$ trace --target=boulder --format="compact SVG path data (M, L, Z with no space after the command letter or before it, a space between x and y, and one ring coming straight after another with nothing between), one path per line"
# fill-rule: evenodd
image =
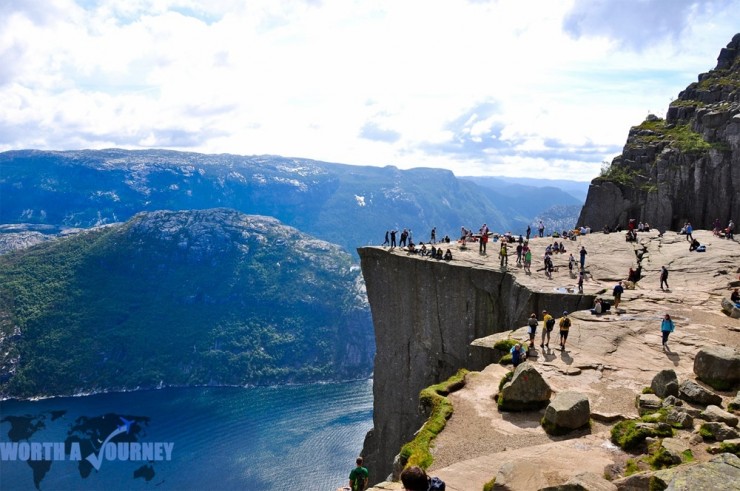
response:
M653 479L652 487L642 489L668 489L676 491L711 490L731 490L740 480L740 458L732 454L726 453L717 456L706 462L695 464L678 466L673 468L652 472Z
M671 369L667 369L659 372L653 377L651 384L651 388L658 397L663 398L670 396L678 396L679 382L675 371Z
M674 406L683 406L683 401L682 401L675 396L671 395L665 398L662 402L662 405L665 409L665 407Z
M636 398L636 407L640 416L647 414L652 413L656 411L662 407L662 401L657 395L653 394L639 394Z
M537 491L617 491L617 487L612 483L608 481L601 476L588 472L584 472L569 479L565 484L541 488Z
M546 406L549 402L552 392L551 388L532 364L528 362L524 362L517 367L510 382L506 383L501 390L498 400L499 409L505 411L521 411L536 410Z
M728 405L728 409L732 411L739 411L740 409L740 391L739 391L734 399Z
M734 439L740 437L740 433L736 429L732 428L721 422L708 422L701 425L700 430L700 434L704 437L713 439L717 441L722 441Z
M718 395L706 389L695 382L687 380L680 384L679 389L679 397L686 401L706 406L711 404L720 405L723 399Z
M721 422L726 424L731 427L736 427L738 424L738 417L726 411L715 405L709 405L701 414L701 418L707 421L714 422Z
M740 352L733 348L725 346L712 346L701 348L695 357L693 369L698 379L718 390L730 390L740 383Z
M582 427L588 425L590 416L590 404L587 396L580 393L567 391L557 394L546 408L542 424L546 431L551 434L563 434Z
M726 298L723 298L721 304L723 312L729 316L736 319L740 317L740 309L736 307L734 303L730 300Z
M690 450L687 444L680 440L675 438L665 438L661 441L661 445L665 452L670 458L674 466L682 463L684 456L685 451Z
M674 407L667 409L666 418L666 422L674 427L687 428L693 428L693 418L690 414L685 411L679 410Z

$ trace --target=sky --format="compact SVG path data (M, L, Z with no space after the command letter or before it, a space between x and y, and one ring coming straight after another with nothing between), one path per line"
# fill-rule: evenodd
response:
M360 165L445 168L460 176L512 176L589 181L623 148L630 127L641 123L649 113L663 117L671 101L701 73L714 69L719 52L740 30L740 0L42 0L1 0L0 5L0 151L27 149L62 150L116 148L138 149L159 148L205 153L268 154Z

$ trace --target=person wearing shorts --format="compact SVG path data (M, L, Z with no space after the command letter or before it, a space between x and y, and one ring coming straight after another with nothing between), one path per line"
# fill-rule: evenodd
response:
M561 351L564 351L570 327L571 327L571 321L568 316L568 312L564 311L559 323L560 335L560 341Z

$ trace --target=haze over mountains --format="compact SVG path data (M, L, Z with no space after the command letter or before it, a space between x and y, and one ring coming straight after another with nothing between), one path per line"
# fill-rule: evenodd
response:
M195 209L225 207L251 214L271 216L302 231L341 245L353 253L357 246L381 242L384 231L390 228L411 228L416 234L415 241L426 240L432 227L436 226L439 234L457 234L461 226L478 228L484 221L493 230L523 232L527 224L546 215L546 210L553 205L580 205L578 199L553 187L544 188L482 178L457 178L449 171L422 168L402 171L394 167L355 166L273 156L207 155L159 150L131 151L115 150L50 152L29 150L0 153L0 162L3 172L0 189L3 199L0 224L23 223L83 228L126 220L139 211Z

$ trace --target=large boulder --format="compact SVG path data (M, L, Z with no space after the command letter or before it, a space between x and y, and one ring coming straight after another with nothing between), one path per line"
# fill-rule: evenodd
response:
M718 390L731 390L740 383L740 353L735 348L724 346L709 346L699 350L694 360L694 365L693 369L698 379Z
M701 414L701 418L707 421L714 422L721 422L726 424L731 427L736 427L738 424L738 417L724 410L717 406L713 405L709 405Z
M722 397L706 389L695 382L686 379L679 387L679 397L686 401L706 406L711 404L716 405L720 405L722 402Z
M542 425L548 434L564 434L568 432L588 425L590 417L590 405L588 397L581 393L566 391L556 395L547 407L542 421Z
M549 403L553 391L532 364L528 362L524 362L517 367L510 382L506 383L501 390L498 400L499 409L505 411L524 411L541 409Z
M665 398L669 396L677 396L678 394L679 382L675 371L671 369L667 369L659 372L653 377L651 384L651 388L658 397Z

